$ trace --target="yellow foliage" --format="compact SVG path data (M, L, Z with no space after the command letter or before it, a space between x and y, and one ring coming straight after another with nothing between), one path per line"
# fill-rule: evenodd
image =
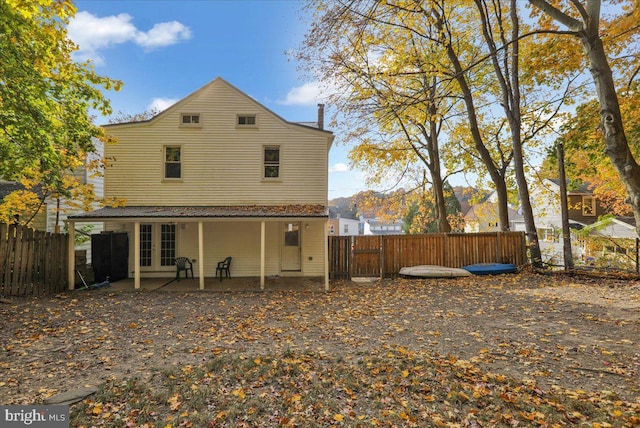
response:
M19 224L29 225L33 219L34 216L44 208L41 198L33 191L28 190L17 190L6 196L0 205L0 223L14 223L18 219Z

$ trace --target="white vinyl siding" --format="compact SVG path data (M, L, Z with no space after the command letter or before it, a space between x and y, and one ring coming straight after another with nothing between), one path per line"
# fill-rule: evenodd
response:
M106 146L106 155L112 166L105 171L106 197L124 197L127 205L178 205L315 204L327 204L327 197L329 133L285 122L267 110L260 113L260 127L249 132L236 126L237 115L247 111L256 110L260 105L223 81L216 80L183 100L174 109L170 108L151 121L137 124L125 124L107 127L107 132L118 138L118 143ZM163 147L181 144L182 179L163 181ZM262 176L263 147L271 145L280 147L280 180L276 186L269 180L264 180ZM177 126L182 111L201 111L201 127L197 129Z

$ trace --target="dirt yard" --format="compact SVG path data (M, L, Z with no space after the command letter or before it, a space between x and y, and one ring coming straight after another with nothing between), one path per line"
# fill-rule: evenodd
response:
M55 393L88 385L96 385L113 376L149 379L167 367L204 362L213 354L265 355L273 352L302 351L348 358L398 346L411 350L425 350L470 361L485 370L525 380L536 380L542 389L555 385L574 390L609 391L628 401L640 400L640 284L632 281L524 273L491 277L476 277L448 280L388 280L369 283L336 282L331 293L285 290L258 292L114 292L106 289L39 299L16 299L0 305L0 396L4 404L34 404Z

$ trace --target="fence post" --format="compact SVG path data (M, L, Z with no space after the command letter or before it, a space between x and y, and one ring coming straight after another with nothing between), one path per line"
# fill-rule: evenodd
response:
M349 236L348 239L348 249L347 247L348 255L348 276L349 280L351 280L353 276L354 253L355 237L356 236Z
M443 258L444 266L450 266L448 254L449 253L448 248L448 233L444 233L443 236L443 244L442 248L443 254Z
M385 236L380 236L379 246L380 256L379 254L380 272L380 280L384 280L384 255L385 239L386 241Z
M502 231L498 231L496 234L496 263L502 263L501 250Z
M640 238L636 238L636 274L640 274L640 265L638 265L638 247L640 247Z

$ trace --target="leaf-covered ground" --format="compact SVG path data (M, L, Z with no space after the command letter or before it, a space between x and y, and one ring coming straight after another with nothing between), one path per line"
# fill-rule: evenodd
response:
M3 404L36 404L49 395L88 384L101 386L99 392L72 407L73 426L312 426L581 426L640 426L640 287L634 281L526 274L444 280L395 280L361 284L342 281L329 293L284 290L259 293L92 292L0 303L0 397Z

